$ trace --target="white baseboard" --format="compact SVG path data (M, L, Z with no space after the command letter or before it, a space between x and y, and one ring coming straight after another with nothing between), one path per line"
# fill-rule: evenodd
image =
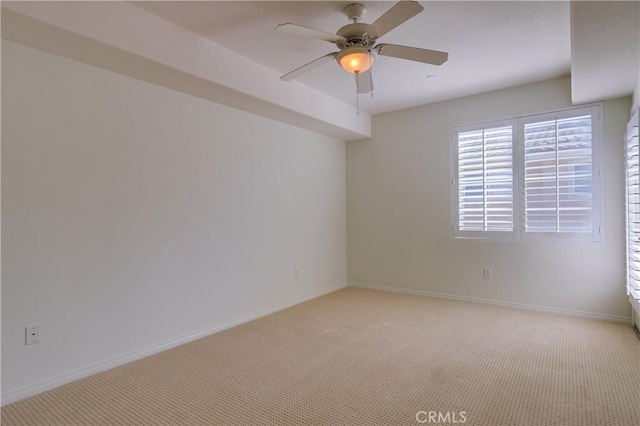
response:
M541 312L558 314L583 318L601 320L612 322L630 324L631 322L631 317L588 312L534 305L480 298L447 294L433 292L421 290L415 290L395 287L376 285L358 282L349 282L347 286L367 289L378 290L406 294L426 296L438 298L480 303Z
M331 286L294 298L215 324L209 327L152 345L141 349L107 359L23 387L3 392L1 398L1 404L6 405L20 400L55 388L63 385L155 354L230 328L279 311L333 292L346 287L347 283Z

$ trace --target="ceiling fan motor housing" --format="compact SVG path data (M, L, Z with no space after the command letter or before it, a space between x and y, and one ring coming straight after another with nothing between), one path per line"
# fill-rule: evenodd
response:
M335 44L341 49L351 46L358 46L371 47L375 45L376 38L370 36L369 33L371 26L365 23L353 23L344 26L337 31L336 35L346 38L346 41L340 41Z

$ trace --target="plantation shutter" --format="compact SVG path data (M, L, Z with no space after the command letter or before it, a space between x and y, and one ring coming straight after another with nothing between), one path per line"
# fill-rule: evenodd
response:
M526 232L563 233L593 233L593 165L592 114L588 112L584 114L525 122L523 127L524 147L524 224Z
M484 231L513 232L513 125L496 127L457 133L457 173L458 231Z
M627 292L631 299L634 300L635 307L640 313L640 165L639 158L640 154L639 141L639 113L637 109L627 128L625 140L626 200L627 209L626 213L627 223Z

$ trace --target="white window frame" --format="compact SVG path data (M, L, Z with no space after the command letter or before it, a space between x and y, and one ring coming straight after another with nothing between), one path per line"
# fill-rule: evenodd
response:
M470 239L520 241L566 241L601 242L603 237L602 220L603 215L602 188L603 166L603 112L602 102L583 106L566 108L554 111L480 123L458 126L453 127L451 137L451 227L454 239ZM592 118L592 215L592 233L568 232L525 232L524 195L524 124L542 121L565 118L590 114ZM458 133L474 131L507 125L511 124L513 129L513 186L514 190L513 221L514 227L513 232L497 231L465 231L458 228L459 211L458 176Z
M636 315L640 316L640 279L636 277L640 274L637 269L637 262L632 260L632 253L640 251L640 243L633 241L633 234L637 234L639 225L631 222L637 217L630 217L630 195L638 192L640 185L636 184L632 186L629 183L629 176L630 172L640 173L640 166L634 164L633 168L629 165L630 161L628 146L632 139L637 145L640 123L640 109L636 109L627 127L627 131L625 135L624 151L625 155L625 194L626 238L626 274L627 272L626 282L627 294L632 305L636 312Z

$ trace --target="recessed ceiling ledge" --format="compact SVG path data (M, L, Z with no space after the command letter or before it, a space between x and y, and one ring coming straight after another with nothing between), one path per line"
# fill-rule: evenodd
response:
M368 113L357 114L355 107L298 82L281 82L276 72L132 5L121 2L2 2L2 38L23 44L162 86L339 139L350 140L366 138L371 135L371 119Z

